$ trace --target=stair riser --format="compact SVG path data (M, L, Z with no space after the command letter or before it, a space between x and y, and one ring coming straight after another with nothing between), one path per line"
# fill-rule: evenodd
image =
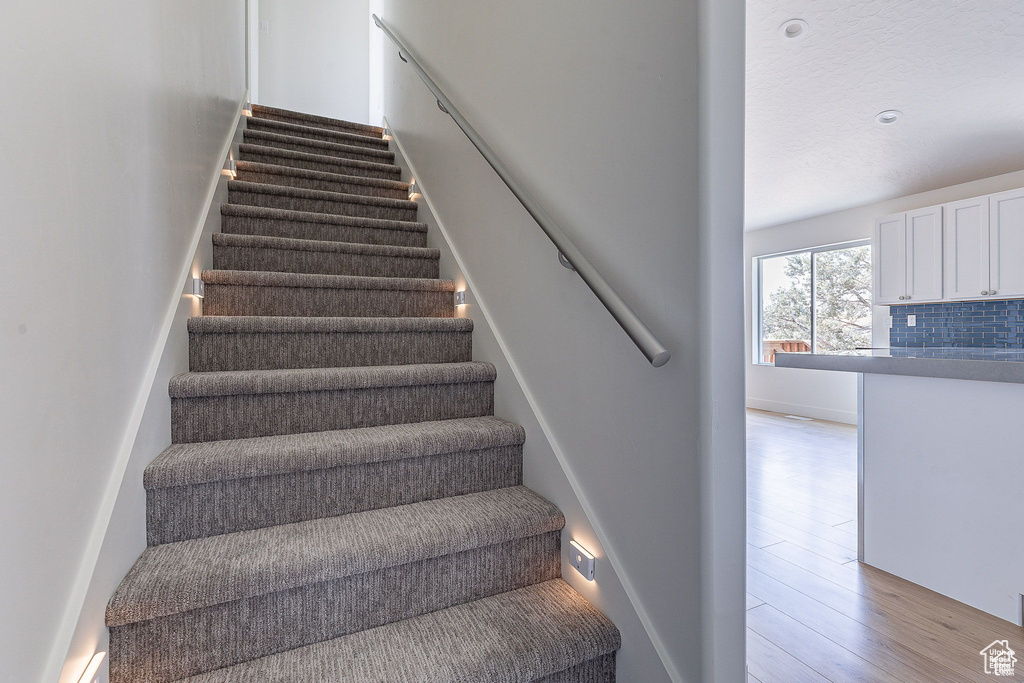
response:
M532 683L615 683L615 652L593 659L566 670L537 679Z
M285 272L294 273L435 279L439 278L439 259L419 258L409 258L330 252L304 251L288 249L242 247L215 245L213 252L214 269L231 270Z
M408 199L408 191L400 188L384 188L351 181L333 181L240 169L237 175L237 180L249 182L296 187L306 189L336 192L391 199Z
M259 118L251 118L247 123L247 129L297 137L336 144L341 144L362 147L375 150L388 150L388 142L380 138L371 138L364 135L354 134L347 131L334 131L342 135L333 135L322 130L316 130L317 126L309 122L281 122L315 129L311 130L299 130L275 126L273 122Z
M204 315L259 316L297 316L310 317L323 316L346 317L454 317L453 293L449 291L420 291L258 286L207 284L203 307Z
M196 442L355 428L362 427L493 415L493 382L467 382L463 383L385 387L340 390L182 398L172 398L172 442L177 443Z
M340 132L366 136L372 138L381 139L365 129L359 126L347 125L344 122L313 120L281 114L273 113L263 110L250 120L249 124L254 119L264 119L306 126L323 128Z
M284 475L222 481L190 486L147 490L147 523L149 544L154 545L339 515L519 485L522 471L522 445L372 463Z
M345 159L363 161L382 164L392 164L395 156L391 153L384 155L360 151L364 148L349 146L349 149L339 149L326 147L315 141L291 136L279 136L275 134L262 134L257 131L243 133L243 143L272 147L280 149L332 157L338 159Z
M229 193L229 202L233 204L337 215L400 221L415 221L417 212L414 206L409 208L401 207L381 206L345 201L296 197L258 192L251 192L232 189Z
M291 156L275 154L267 149L252 145L242 145L240 149L240 158L245 161L278 165L293 168L369 178L389 180L400 180L401 171L398 167L390 166L383 168L368 168L346 163L344 160L325 161L323 157L316 159L297 159Z
M331 241L376 245L424 247L428 245L426 232L370 228L330 224L273 219L223 215L221 223L221 231L228 234L258 235L289 238Z
M110 629L111 683L161 683L337 637L552 579L560 576L560 533L556 531L515 541L247 599Z
M472 360L472 332L386 332L336 333L260 333L190 334L190 372L370 366L465 362Z

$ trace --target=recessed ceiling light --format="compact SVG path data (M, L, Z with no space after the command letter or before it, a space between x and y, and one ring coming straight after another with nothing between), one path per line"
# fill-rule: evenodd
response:
M801 19L792 19L787 21L780 27L780 31L783 36L790 39L800 38L800 37L804 36L808 28L807 22Z
M876 114L875 121L880 124L885 125L895 123L903 114L897 110L886 110Z

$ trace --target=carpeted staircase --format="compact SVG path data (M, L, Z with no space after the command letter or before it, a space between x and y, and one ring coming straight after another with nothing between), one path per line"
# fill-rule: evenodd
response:
M557 508L522 485L523 428L493 416L494 366L471 360L471 320L454 318L453 282L439 279L439 251L426 248L426 233L380 128L255 106L214 245L214 270L205 272L204 316L189 320L190 371L171 380L173 444L146 469L148 547L109 601L111 682L265 683L270 682L435 683L605 683L613 681L619 636L614 626L561 580L560 535L565 520Z

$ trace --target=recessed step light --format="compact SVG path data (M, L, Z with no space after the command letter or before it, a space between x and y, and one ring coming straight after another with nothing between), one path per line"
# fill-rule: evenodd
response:
M875 118L876 122L883 125L888 125L894 123L902 116L902 112L895 110L886 110L877 114Z
M807 22L801 19L792 19L785 22L780 28L780 32L785 38L794 39L804 36L808 28Z

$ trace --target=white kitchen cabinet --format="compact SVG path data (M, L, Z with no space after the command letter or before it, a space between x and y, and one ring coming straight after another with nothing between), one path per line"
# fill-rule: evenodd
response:
M882 305L936 301L941 300L943 293L943 245L942 208L937 206L888 216L876 220L874 236L873 270L875 303Z
M944 262L945 298L950 300L961 299L981 299L989 296L990 261L989 236L990 229L989 212L989 198L985 196L951 203L944 205Z
M908 256L907 299L916 302L941 300L943 296L943 230L942 207L936 206L913 211L907 213L907 252Z
M873 292L875 304L896 305L938 301L1024 298L1024 188L886 216L875 221L873 245Z
M1015 190L998 194L955 202L945 205L945 297L950 300L959 299L1011 298L1024 296L1024 190Z
M875 223L872 258L873 264L873 285L875 304L902 303L906 294L907 272L906 241L906 215L902 213L877 219Z
M1024 296L1024 190L1016 190L989 196L989 295L1000 298Z

